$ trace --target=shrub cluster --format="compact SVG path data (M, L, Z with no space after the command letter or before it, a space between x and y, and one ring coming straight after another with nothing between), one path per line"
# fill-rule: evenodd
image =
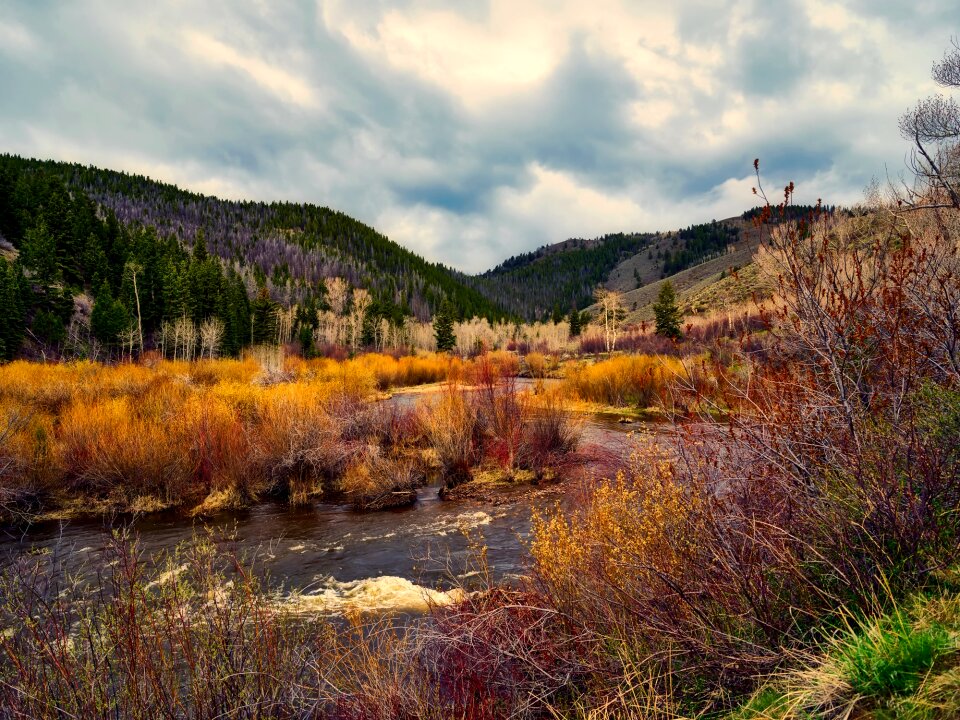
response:
M75 507L145 511L174 507L194 507L203 512L242 505L269 494L300 502L319 494L344 494L362 508L401 502L425 475L420 420L413 411L382 411L371 403L376 390L459 377L469 372L469 365L444 356L402 357L367 355L348 361L290 359L264 349L262 357L174 362L147 357L142 364L103 365L95 363L39 364L20 361L0 366L0 500L6 520L28 516L37 510Z
M595 363L579 362L567 366L563 389L570 397L574 399L617 407L633 407L645 409L665 400L672 383L687 377L686 366L678 358L660 355L618 355Z
M556 396L534 405L517 387L511 372L515 371L515 365L499 363L497 354L477 358L470 375L475 384L464 387L453 383L446 386L438 399L424 416L424 423L431 446L435 452L447 487L451 488L471 479L477 466L491 466L512 479L523 472L532 473L534 482L543 480L548 472L556 473L583 462L585 458L576 453L579 442L579 430Z

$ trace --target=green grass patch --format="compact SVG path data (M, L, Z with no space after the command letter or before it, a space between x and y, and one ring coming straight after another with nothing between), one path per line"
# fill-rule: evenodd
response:
M776 688L768 686L762 689L754 695L742 706L728 717L727 720L778 720L791 717L789 704L785 695Z
M852 690L859 695L885 697L906 695L914 692L940 659L954 649L950 632L941 623L915 624L904 610L897 610L876 620L866 623L837 646L839 665Z

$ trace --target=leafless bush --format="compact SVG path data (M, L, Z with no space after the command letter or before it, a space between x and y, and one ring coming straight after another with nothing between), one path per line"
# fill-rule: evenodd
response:
M0 635L0 702L5 716L39 718L268 717L315 716L321 704L316 670L325 666L325 653L333 630L322 621L291 617L277 610L274 600L236 559L215 553L212 542L201 541L179 550L159 566L146 563L130 541L119 536L109 548L103 571L90 582L68 579L54 556L19 559L0 573L0 616L7 631Z

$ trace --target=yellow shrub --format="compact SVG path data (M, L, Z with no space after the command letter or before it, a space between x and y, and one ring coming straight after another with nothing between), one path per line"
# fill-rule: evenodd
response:
M701 503L693 492L681 486L674 475L671 464L656 447L649 445L632 456L629 471L619 473L615 479L602 482L590 496L582 509L572 515L558 508L547 514L535 512L533 516L531 550L537 573L560 603L588 603L651 586L657 572L667 576L682 574L685 565L695 553Z
M266 347L258 356L277 365L266 376L256 352L243 359L200 360L193 362L150 359L143 364L104 365L92 362L39 364L21 361L0 365L0 495L7 498L28 496L43 488L61 489L61 495L94 496L141 507L192 503L210 494L240 501L251 498L271 484L297 481L298 491L309 493L316 478L339 475L351 460L352 449L343 442L343 420L372 397L376 388L434 381L446 377L463 363L437 355L396 359L386 355L368 355L341 362L335 360L287 358L281 367L281 355Z
M189 364L189 375L194 382L207 385L215 385L227 382L238 383L250 383L260 371L258 364L251 358L246 358L242 360L233 359L199 360Z
M547 359L542 353L532 352L526 355L525 360L527 367L531 377L541 379L545 377L547 370Z
M595 402L616 406L627 406L648 407L661 399L672 381L687 377L684 365L679 359L667 356L635 355L621 355L592 364L580 363L568 366L563 387L570 396L588 402Z
M172 501L188 489L189 461L174 418L142 417L126 398L115 398L92 404L77 401L60 418L59 437L59 456L70 487L103 495L118 491L127 499L139 494L155 494Z
M244 426L241 413L228 402L212 393L189 397L182 410L180 435L188 441L191 460L191 482L196 492L226 494L239 499L248 499L256 494L256 470L250 461L251 447L249 427Z

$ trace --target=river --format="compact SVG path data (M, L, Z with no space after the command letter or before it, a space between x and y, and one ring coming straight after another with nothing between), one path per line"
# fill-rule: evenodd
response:
M130 526L145 557L157 557L194 537L197 532L207 533L227 550L253 561L256 570L276 589L296 593L313 601L318 608L336 612L349 605L370 609L416 609L434 589L448 587L462 578L479 544L487 547L487 560L496 579L524 573L527 558L526 545L532 508L555 503L557 498L523 493L496 505L472 501L441 501L437 484L419 489L417 503L405 508L378 512L356 512L348 507L319 502L302 508L267 501L244 511L221 515L203 522L174 512L140 517ZM0 551L9 559L26 553L58 555L69 572L90 573L101 567L111 541L112 524L99 518L33 525L26 533L7 530L0 540ZM583 419L582 442L623 456L631 445L626 433L638 425L621 425L613 418L598 416ZM405 393L390 402L411 403L417 395Z

